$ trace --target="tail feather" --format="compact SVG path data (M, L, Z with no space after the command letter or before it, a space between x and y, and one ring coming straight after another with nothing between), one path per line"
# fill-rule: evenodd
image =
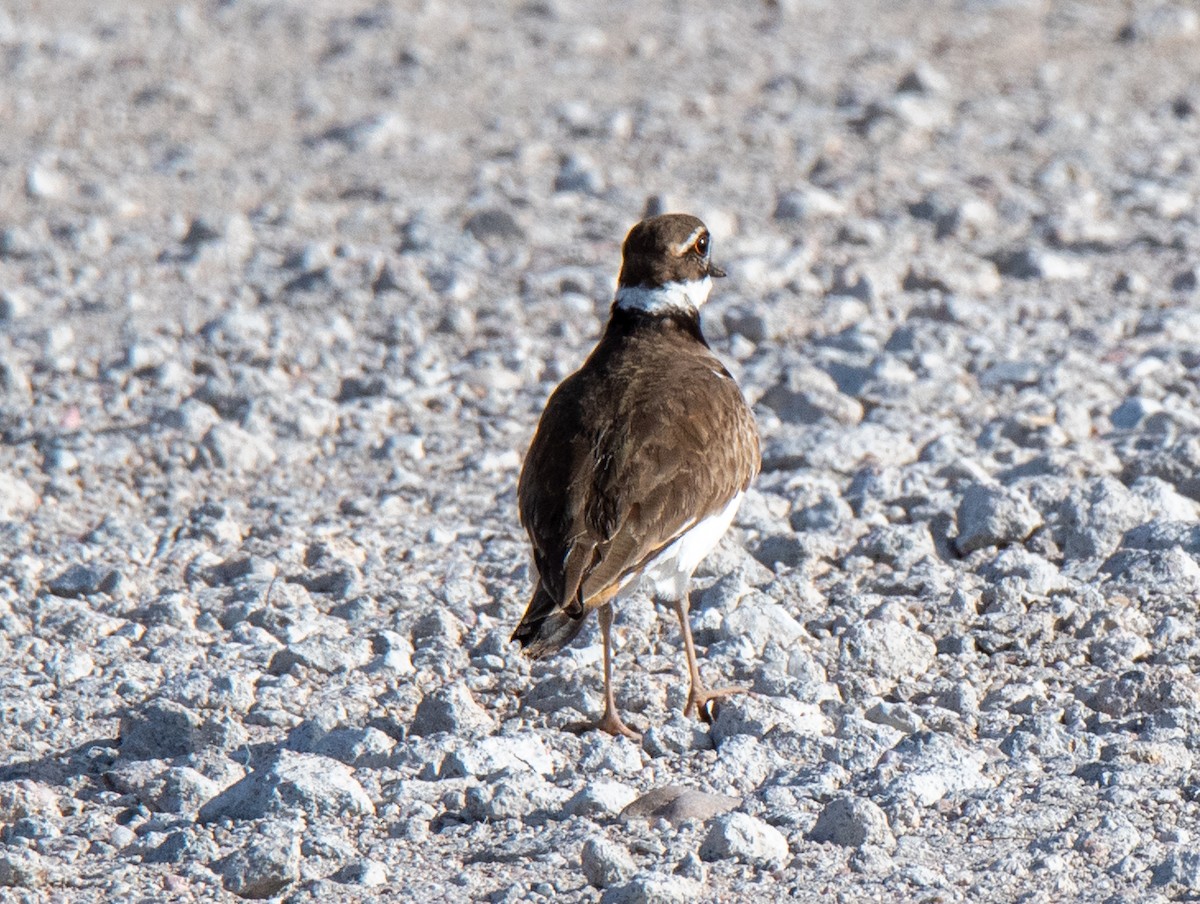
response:
M587 609L581 610L577 616L563 610L543 588L539 581L524 617L512 635L511 640L520 643L525 654L531 658L540 659L556 653L572 641L582 628L586 619Z

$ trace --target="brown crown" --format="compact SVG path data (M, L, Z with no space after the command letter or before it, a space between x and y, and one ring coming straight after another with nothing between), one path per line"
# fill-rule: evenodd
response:
M623 259L619 282L621 287L657 287L669 282L702 280L705 276L723 276L724 272L711 263L709 230L700 219L690 215L671 213L648 218L635 225L628 234L623 245Z

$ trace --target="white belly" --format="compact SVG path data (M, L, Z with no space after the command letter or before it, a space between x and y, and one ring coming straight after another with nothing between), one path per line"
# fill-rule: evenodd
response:
M702 559L716 546L731 524L744 495L739 491L723 510L700 521L667 547L642 574L640 582L632 581L627 589L632 590L639 586L645 586L657 599L676 600L685 598L691 576Z

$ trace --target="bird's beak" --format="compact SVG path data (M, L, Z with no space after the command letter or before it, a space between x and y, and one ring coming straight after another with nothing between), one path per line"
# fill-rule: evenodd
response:
M723 278L727 275L725 270L715 265L710 263L708 269L708 276L715 278Z

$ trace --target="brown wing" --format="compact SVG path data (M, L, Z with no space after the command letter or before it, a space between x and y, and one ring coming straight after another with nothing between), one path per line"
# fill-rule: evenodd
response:
M575 600L587 549L586 536L582 536L578 523L586 477L591 470L593 441L588 436L581 419L585 380L581 371L570 377L559 386L548 401L525 459L518 486L518 501L521 521L531 541L534 561L544 598L541 607L569 605Z
M623 346L622 354L606 359L603 349L551 397L525 462L518 491L522 522L530 536L542 592L539 609L547 609L550 601L575 618L599 603L622 577L645 566L663 548L701 518L721 510L758 473L758 441L751 414L732 378L703 345L686 346L656 338ZM531 607L522 623L547 615Z
M611 466L597 469L590 498L591 510L587 518L590 534L598 538L594 562L584 577L581 596L586 602L627 575L646 566L664 548L705 517L721 511L756 475L760 461L758 439L751 413L736 385L721 364L706 352L678 358L653 381L639 381L637 391L630 393L616 421L629 427L627 436L614 436L601 447Z

